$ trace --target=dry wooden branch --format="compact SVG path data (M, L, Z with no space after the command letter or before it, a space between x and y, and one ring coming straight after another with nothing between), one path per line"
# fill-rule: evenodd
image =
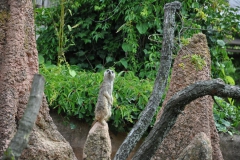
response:
M227 85L223 83L223 81L218 79L214 79L216 80L201 81L187 87L183 90L176 93L167 103L160 119L155 125L133 158L133 160L142 160L142 159L146 160L151 159L151 158L159 147L166 136L175 123L177 118L179 114L184 114L184 109L187 104L196 99L203 96L208 95L223 97L240 98L240 87Z
M114 158L114 160L126 160L132 150L145 132L150 124L153 117L159 104L165 89L171 65L172 57L172 52L174 45L174 40L175 18L175 11L181 8L181 3L176 1L177 2L167 3L164 7L164 12L165 10L164 16L163 39L161 55L160 66L155 82L153 90L148 103L141 115L138 121L134 126L132 130L131 130L118 150Z

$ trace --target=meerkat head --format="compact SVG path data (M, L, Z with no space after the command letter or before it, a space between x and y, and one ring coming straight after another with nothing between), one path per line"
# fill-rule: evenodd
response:
M104 78L105 78L109 79L113 81L115 77L115 74L113 70L107 69L104 73Z

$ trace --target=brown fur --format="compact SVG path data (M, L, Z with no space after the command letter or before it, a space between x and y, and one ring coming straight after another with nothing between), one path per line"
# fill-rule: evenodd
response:
M95 109L95 124L97 120L99 122L103 125L104 125L109 118L110 118L111 114L111 110L113 102L112 92L113 90L113 84L115 76L115 74L113 70L107 69L104 73L104 79L100 87L100 92L99 90L98 98ZM105 123L104 122L105 120Z

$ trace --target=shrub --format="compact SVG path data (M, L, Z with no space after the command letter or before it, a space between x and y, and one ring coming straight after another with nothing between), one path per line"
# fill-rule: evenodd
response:
M76 76L72 77L68 72L67 66L63 66L47 65L49 66L42 65L40 68L40 72L46 79L45 92L50 108L56 109L59 114L63 114L69 117L76 117L89 123L90 125L94 119L94 111L99 89L103 78L103 72L96 73L81 71L76 71ZM150 96L153 85L153 81L146 79L142 80L135 76L133 72L122 71L122 72L116 74L114 85L114 92L113 90L114 101L112 111L112 116L109 122L111 128L116 131L120 132L121 131L128 131L138 119L139 115L146 105Z
M238 133L239 135L239 133L236 129L240 124L240 106L238 106L238 107L226 102L224 99L217 97L215 97L216 101L218 104L218 105L215 103L213 111L216 126L218 130L218 131L226 133L226 132L230 134L230 135Z

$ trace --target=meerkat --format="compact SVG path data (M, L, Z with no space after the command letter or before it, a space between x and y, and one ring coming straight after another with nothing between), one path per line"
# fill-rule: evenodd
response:
M98 99L95 108L95 120L93 124L97 121L104 125L106 122L111 116L111 110L113 102L113 96L112 96L114 77L115 79L115 74L113 70L107 69L104 73L104 78L99 90ZM105 120L105 123L104 122Z

